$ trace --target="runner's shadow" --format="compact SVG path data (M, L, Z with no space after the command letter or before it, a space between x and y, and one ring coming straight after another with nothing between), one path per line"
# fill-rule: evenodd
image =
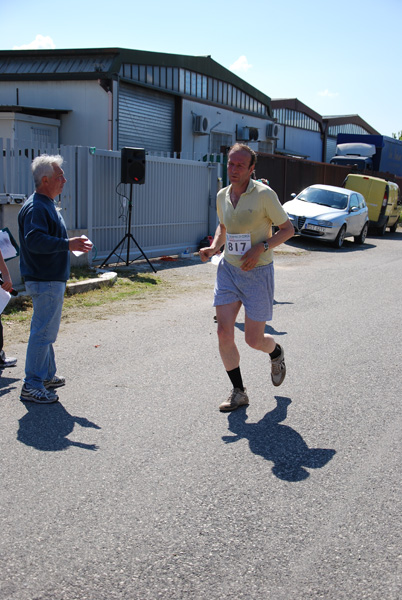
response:
M280 332L276 330L272 327L270 325L266 324L265 326L264 333L270 334L276 336L280 336L285 335L288 333L286 332ZM236 322L235 327L239 330L243 332L245 331L245 327L244 323L240 323Z
M291 305L295 304L293 302L289 302L285 301L286 302L282 302L276 301L275 298L273 301L273 305Z
M100 427L84 418L70 415L60 402L44 405L40 405L29 402L24 402L28 411L19 421L19 429L17 435L18 441L42 451L61 451L73 446L84 449L96 451L99 447L94 444L86 444L69 440L67 436L72 432L76 423L82 427L89 427L97 429L101 429Z
M0 397L9 393L17 389L17 386L13 386L12 384L20 381L20 379L18 378L6 377L1 376L1 370L0 373Z
M245 408L241 408L228 415L229 430L236 436L223 436L222 438L225 443L235 442L241 439L247 439L252 452L274 463L272 470L273 474L280 479L292 482L301 481L308 478L310 474L307 469L323 467L330 461L336 452L336 450L315 448L309 449L302 436L289 426L278 424L287 418L287 408L291 402L290 398L276 396L277 406L269 412L257 423L245 423L248 417Z

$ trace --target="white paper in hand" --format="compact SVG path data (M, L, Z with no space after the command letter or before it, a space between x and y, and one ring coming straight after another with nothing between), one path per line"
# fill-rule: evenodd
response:
M81 251L72 251L72 255L73 254L77 257L78 257L85 253ZM83 238L89 242L87 243L89 243L93 246L92 242L86 237L88 236L82 235L81 238Z
M2 288L0 286L0 314L2 313L4 309L7 305L10 299L11 295L6 291Z
M212 264L217 265L219 264L223 257L223 253L219 253L221 254L216 254L212 256L211 261Z

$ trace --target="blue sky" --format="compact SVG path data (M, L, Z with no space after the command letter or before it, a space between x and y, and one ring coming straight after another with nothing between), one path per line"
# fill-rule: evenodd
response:
M25 48L83 48L116 47L192 55L208 55L272 98L297 98L321 115L358 114L373 127L386 136L402 130L402 45L400 38L402 19L402 0L367 0L360 2L349 0L257 0L248 3L238 0L192 2L151 0L117 0L106 2L102 0L72 0L59 4L41 0L0 0L0 49L5 50Z

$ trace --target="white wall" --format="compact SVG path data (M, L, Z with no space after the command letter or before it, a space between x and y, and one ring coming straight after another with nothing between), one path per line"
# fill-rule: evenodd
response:
M209 127L216 133L220 133L231 134L233 144L236 140L236 125L244 127L255 127L259 129L259 140L265 141L266 126L270 122L265 119L254 116L246 115L226 109L200 103L195 101L183 100L182 111L182 151L184 155L195 159L208 153L211 151L210 142L210 135L193 135L193 115L201 115L207 117L209 122ZM258 147L258 142L249 142L248 145L257 151Z
M284 149L289 150L304 156L309 160L321 162L322 158L322 142L321 135L319 132L304 130L289 126L281 125L280 136L278 140L278 147Z
M24 106L57 109L66 109L72 111L67 114L61 116L60 138L59 143L65 145L81 145L107 149L108 145L108 95L100 86L97 81L55 81L47 82L36 81L32 82L2 82L0 89L0 104L16 104L17 88L19 104Z

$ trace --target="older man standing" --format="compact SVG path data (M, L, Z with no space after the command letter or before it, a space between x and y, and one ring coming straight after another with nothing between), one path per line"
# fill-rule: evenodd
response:
M230 397L219 406L221 411L230 411L249 403L248 395L243 383L240 367L240 356L235 341L235 325L237 316L243 304L245 311L245 340L248 345L269 355L271 362L271 380L276 387L282 384L286 374L283 348L270 335L265 333L265 325L272 317L274 286L273 249L290 238L294 232L293 227L273 190L262 183L252 180L256 162L256 154L251 148L243 144L235 144L230 150L228 156L228 173L231 185L218 192L217 207L219 222L211 247L200 249L200 256L204 262L219 252L220 247L225 244L224 255L218 266L214 297L218 327L219 351L233 387ZM272 236L272 224L280 228Z
M42 404L58 401L58 396L54 389L65 384L65 379L56 375L56 366L53 348L59 329L66 285L70 272L70 251L88 252L92 246L88 239L79 237L68 238L66 226L60 211L56 210L55 199L61 193L66 182L62 168L63 158L59 155L54 156L42 155L32 161L32 170L36 190L20 210L18 218L20 246L20 270L25 282L25 287L33 302L33 314L26 356L25 377L20 397L23 401L31 401Z

